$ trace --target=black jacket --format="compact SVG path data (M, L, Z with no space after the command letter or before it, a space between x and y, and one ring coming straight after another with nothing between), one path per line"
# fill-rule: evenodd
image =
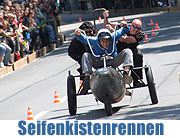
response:
M140 41L143 40L144 36L144 34L145 33L141 32L135 35L131 35L128 31L127 36L134 36L134 38L135 38L137 42L135 43L127 43L119 41L118 40L117 47L117 51L118 53L127 48L131 49L132 51L138 48L136 47L138 46Z
M89 47L80 42L75 36L72 40L68 49L68 55L73 59L77 61L78 61L79 64L81 64L81 60L82 56L85 52L90 52Z

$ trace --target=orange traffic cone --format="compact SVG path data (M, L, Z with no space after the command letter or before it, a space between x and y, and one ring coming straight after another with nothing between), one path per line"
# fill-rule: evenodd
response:
M151 24L149 25L154 26L153 20L151 18L150 23Z
M58 19L60 23L63 23L62 18L61 16L57 16Z
M149 42L149 38L148 38L147 34L145 34L145 38L144 42Z
M123 15L123 20L125 20L125 17Z
M83 84L82 86L83 82L84 81L80 80L79 89L82 89L83 88Z
M153 28L152 27L152 32L151 36L155 36L156 35Z
M98 19L100 24L102 21L101 17L100 18L100 15Z
M59 103L60 101L57 91L55 91L54 102L55 103Z
M79 18L79 22L82 22L82 20L80 16Z
M156 23L155 29L157 30L161 29L160 28L157 22Z
M62 17L60 15L60 23L63 23Z
M142 23L141 17L139 17L139 19Z
M30 107L28 107L28 109L27 120L34 120L34 118Z

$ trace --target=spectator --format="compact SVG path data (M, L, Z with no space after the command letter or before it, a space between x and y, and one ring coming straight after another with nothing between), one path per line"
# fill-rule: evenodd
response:
M9 13L11 8L7 5L7 6L4 7L4 13L7 14Z
M124 69L124 73L123 73L125 81L126 84L130 84L132 80L131 76L130 75L130 70L133 65L132 51L128 49L124 49L124 50L117 54L116 48L116 44L113 48L114 39L117 40L123 35L127 33L129 29L129 27L127 27L127 22L123 22L122 25L123 23L124 28L119 29L116 33L117 34L112 33L107 29L103 29L99 30L97 36L88 37L89 42L93 47L92 46L93 52L97 55L101 55L108 54L113 57L113 59L106 62L107 64L107 66L111 66L115 68L124 63L123 67ZM82 57L82 68L83 72L85 75L83 86L83 88L81 92L81 94L87 94L87 93L90 88L90 76L92 72L92 67L96 68L94 69L102 68L103 66L103 62L101 59L101 57L95 57L90 53L85 52ZM77 36L77 37L82 43L87 44L87 40L85 36L82 34L80 29L76 29L75 32Z
M33 3L29 2L27 5L30 9L31 11L33 8Z
M19 0L17 1L7 0L4 5L4 7L0 7L1 12L0 13L3 13L4 17L0 14L0 26L0 30L1 34L0 39L1 37L0 50L0 61L4 62L5 65L9 65L11 61L9 55L11 52L18 56L19 57L15 56L15 58L19 59L24 56L24 54L25 48L28 53L29 51L30 50L37 49L36 45L37 45L36 41L40 33L38 32L41 32L41 42L46 45L49 45L56 42L55 37L54 30L51 23L49 23L49 19L54 19L58 13L58 9L56 13L55 11L59 5L57 4L55 0L51 0L49 4L49 0ZM27 49L27 42L30 42L30 49ZM40 6L41 2L45 2L45 8L42 3ZM11 37L6 37L7 34L11 34ZM19 51L21 52L20 57L19 56ZM48 43L43 43L43 41L45 41ZM41 7L41 11L40 9L39 7ZM9 32L7 33L4 32Z
M24 14L23 18L22 16L23 22L23 28L26 30L23 31L23 35L24 39L28 41L30 38L29 39L30 33L28 30L30 26L29 19L30 8L29 7L25 7Z
M142 22L138 19L136 19L132 21L132 25L130 25L130 29L128 33L120 38L117 44L117 51L118 53L128 48L129 49L133 52L133 57L134 67L142 67L143 65L143 56L141 52L137 47L138 46L140 41L143 40L144 36L144 34L142 30ZM115 29L113 29L116 24L116 23L107 22L107 17L109 16L109 12L107 11L106 10L103 14L105 19L104 20L104 24L108 29L113 31ZM132 74L133 80L133 84L136 88L136 86L140 86L142 85L137 76L133 73ZM135 72L141 79L143 78L142 69L137 69L139 70L135 70ZM108 25L106 24L110 24L110 26Z
M39 6L38 8L39 3L38 0L33 0L33 9L35 9L36 15L36 17L40 20L44 20L45 18L43 14L42 15L42 10L40 10Z
M51 18L51 16L45 12L50 12L50 5L47 3L44 4L40 4L39 8L36 9L36 14L37 12L36 17L40 20L41 28L39 30L39 35L41 39L43 45L49 45L56 42L55 39L54 31L52 26L48 23L47 19ZM36 4L35 1L34 4Z
M8 7L12 7L12 1L11 0L7 0L5 3L5 5L10 6Z
M75 37L72 40L68 49L68 55L73 59L79 63L80 67L80 68L76 70L80 73L81 76L82 74L82 68L81 61L82 55L86 52L90 52L89 47L85 45ZM79 27L82 31L83 30L86 32L87 36L94 36L95 34L95 30L93 24L90 22L85 22ZM83 77L80 77L80 80L83 80Z
M13 28L12 30L10 23L11 25L10 17L6 14L4 14L4 18L7 28L6 27L6 32L14 33L13 32ZM11 54L12 53L13 53L15 49L15 45L13 41L14 39L11 37L6 37L6 42L8 45L8 47L9 45L12 50Z
M56 17L58 15L59 9L58 10L59 5L56 0L50 0L51 12L54 14L52 15Z
M0 45L0 67L1 69L4 65L2 61L3 61L3 57L5 52L5 49L3 45Z
M60 13L62 11L66 11L66 8L64 0L61 0L60 5Z
M37 47L36 41L39 35L39 28L38 30L39 21L35 16L35 11L31 10L33 11L30 11L29 19L30 23L31 37L31 41L30 50L36 50L37 49L36 45Z
M45 32L48 37L49 41L49 44L55 43L55 35L54 30L50 21L49 20L54 18L51 16L51 7L49 3L45 3L44 6L44 13L43 11L44 14L46 25L44 28Z
M7 45L5 39L6 41L6 33L5 33L3 28L4 28L2 23L0 23L0 63L1 61L2 62L2 59L4 55L4 60L3 61L4 65L6 66L10 66L13 64L10 64L11 60L10 53L11 55L11 48ZM2 67L2 63L1 64L1 68Z
M177 5L177 0L170 0L170 3L171 7L176 7Z

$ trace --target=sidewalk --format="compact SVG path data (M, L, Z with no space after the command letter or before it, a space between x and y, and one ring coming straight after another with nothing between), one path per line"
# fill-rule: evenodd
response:
M0 68L0 77L1 77L7 74L17 70L32 62L36 59L42 56L43 56L48 53L54 50L58 47L62 45L65 40L65 37L62 33L61 39L56 43L50 46L46 46L39 50L37 50L33 53L20 59L21 60L16 60L18 61L14 62L12 66L5 66L2 68Z

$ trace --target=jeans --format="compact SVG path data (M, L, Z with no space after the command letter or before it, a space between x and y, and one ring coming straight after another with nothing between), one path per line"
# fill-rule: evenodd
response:
M12 50L11 49L6 43L2 43L1 41L0 46L0 55L1 57L3 53L4 57L4 62L3 60L4 64L6 64L7 65L10 60L10 55Z
M44 28L46 33L47 33L49 40L50 43L54 43L55 41L55 37L53 27L49 25L46 25Z
M133 67L133 54L131 50L129 49L125 49L123 50L115 57L113 59L106 62L107 66L111 66L115 68L122 64L122 62L123 64L124 62L123 67L125 66L129 66ZM83 73L92 73L92 67L96 68L94 69L101 68L102 68L104 64L103 65L103 61L100 58L96 57L94 57L91 53L87 53L87 52L83 54L82 59L82 67Z

